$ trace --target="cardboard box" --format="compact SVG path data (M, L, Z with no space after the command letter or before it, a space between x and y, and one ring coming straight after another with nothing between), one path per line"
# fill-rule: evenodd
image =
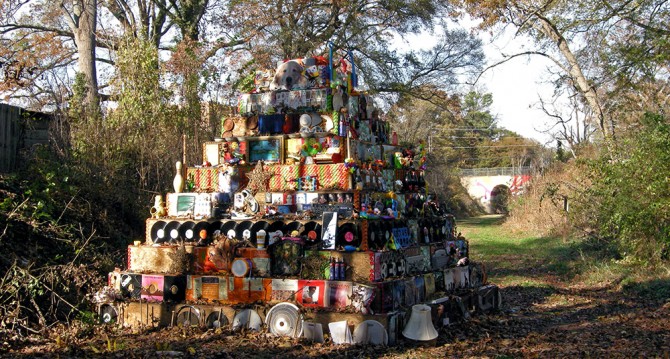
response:
M185 299L186 285L186 276L180 275L177 276L167 275L146 274L142 276L141 299L152 302L177 301L182 301Z
M120 275L119 287L122 297L127 298L132 298L136 299L140 298L141 289L142 285L142 274L122 272Z
M326 281L326 291L325 306L331 308L344 308L352 304L351 299L353 292L353 282L343 281Z
M186 300L191 301L197 301L202 300L207 302L222 301L228 301L228 276L216 276L194 275L188 275L187 277Z
M257 301L270 301L272 298L272 280L268 278L262 278L246 277L242 278L236 277L228 277L228 303L251 303Z
M178 246L148 246L142 245L138 246L130 245L128 248L127 267L129 272L142 273L167 274L180 274L184 272L187 263L181 260L187 258L177 254Z
M274 301L285 302L283 301L293 302L297 302L297 294L299 290L299 284L297 279L271 279L271 300Z
M306 307L325 307L326 305L325 299L326 285L326 281L320 280L299 280L298 285L299 287L296 298L299 303Z

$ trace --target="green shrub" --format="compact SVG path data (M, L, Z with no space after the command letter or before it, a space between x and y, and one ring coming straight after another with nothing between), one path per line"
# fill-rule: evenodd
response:
M617 243L623 255L650 262L667 258L667 249L670 244L670 126L664 116L655 114L646 114L641 121L641 127L620 141L614 157L605 156L586 162L586 166L592 185L584 191L578 207L573 216L579 216L593 221L595 233L598 237Z

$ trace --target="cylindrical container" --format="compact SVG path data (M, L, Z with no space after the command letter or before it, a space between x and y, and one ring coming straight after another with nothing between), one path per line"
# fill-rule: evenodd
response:
M260 134L269 134L271 126L269 117L265 115L261 115L258 119L258 129Z
M273 128L272 133L275 134L280 134L283 132L283 128L285 119L285 115L275 115L273 119Z
M264 230L260 230L256 232L256 241L257 249L265 249L266 235L266 231Z

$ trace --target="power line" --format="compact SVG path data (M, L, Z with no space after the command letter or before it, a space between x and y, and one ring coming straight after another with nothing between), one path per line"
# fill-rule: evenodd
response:
M509 159L514 156L510 156L506 157L496 157L476 158L462 158L454 159L455 162L462 161L476 161L495 160L509 160Z
M493 131L496 129L490 128L446 128L441 130L445 131Z
M489 137L467 136L445 136L448 138L455 139L453 138L466 139L489 139ZM501 135L499 136L495 136L495 138L499 138L508 137L522 139L524 138L513 136L505 135Z
M454 146L456 147L449 146L445 146L442 148L462 149L484 148L498 148L519 147L540 147L542 146L536 144L534 145L512 145L492 146Z

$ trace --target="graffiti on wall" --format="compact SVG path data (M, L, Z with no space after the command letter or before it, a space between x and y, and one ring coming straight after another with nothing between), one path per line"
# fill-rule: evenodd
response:
M497 185L498 186L503 185L507 187L512 195L516 195L522 193L526 185L532 177L529 175L515 175L513 176L485 176L465 177L461 179L464 186L472 198L478 200L483 204L488 204L491 199L491 193Z

